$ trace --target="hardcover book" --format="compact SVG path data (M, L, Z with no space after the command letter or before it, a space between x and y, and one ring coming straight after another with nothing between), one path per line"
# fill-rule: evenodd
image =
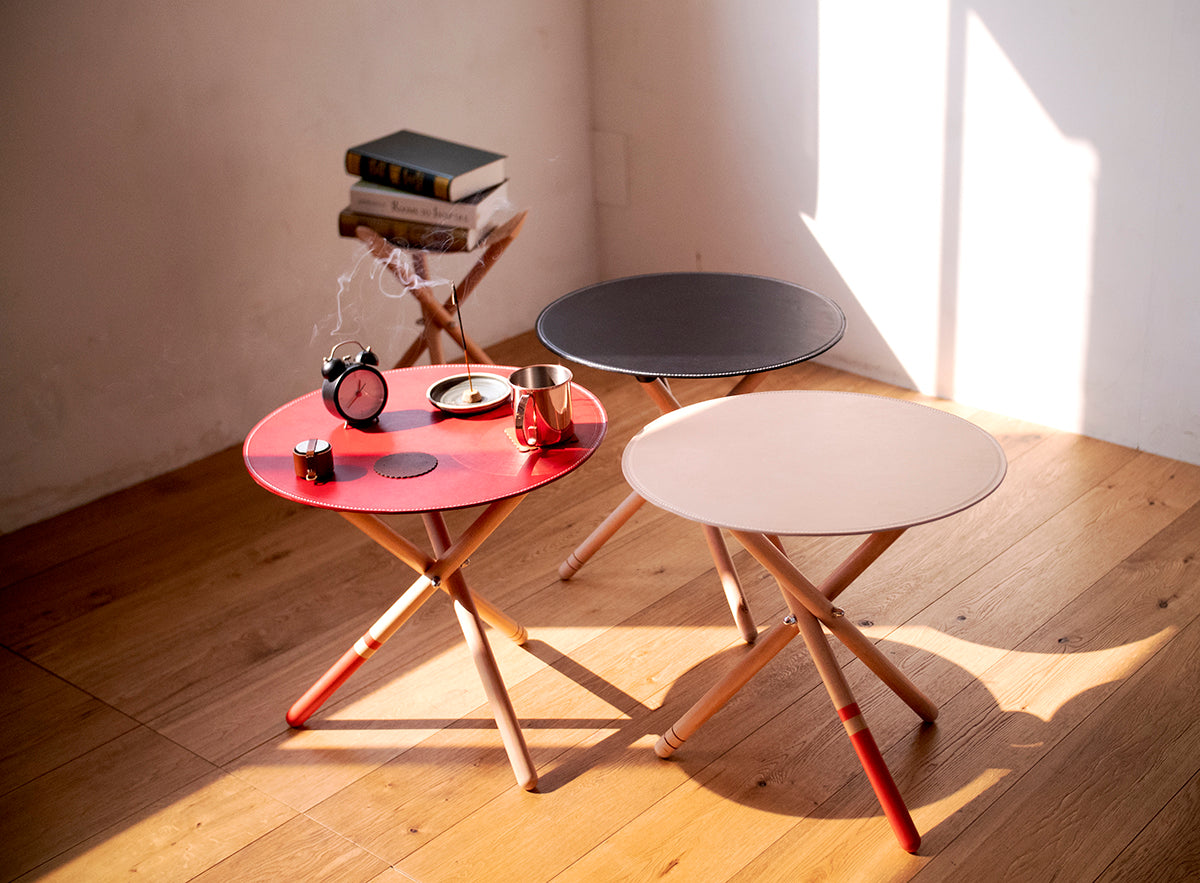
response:
M454 202L500 183L507 179L505 155L406 130L402 130L348 149L345 162L347 171L366 180L442 200Z
M339 213L339 235L354 238L357 226L365 226L401 248L407 248L448 252L467 251L475 248L487 230L441 226L414 221L360 213L348 207Z
M360 213L450 227L479 228L488 222L501 207L508 204L508 188L505 182L456 202L450 202L407 192L373 182L360 180L350 187L350 209Z

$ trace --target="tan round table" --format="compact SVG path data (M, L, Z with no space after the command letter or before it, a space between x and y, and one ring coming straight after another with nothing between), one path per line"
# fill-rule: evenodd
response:
M728 529L777 580L792 614L761 637L739 664L658 740L656 752L667 758L797 634L803 637L882 806L902 846L911 853L921 840L822 630L822 623L927 722L936 718L937 707L831 602L909 527L947 517L980 502L1000 485L1006 470L1006 457L994 438L966 420L923 405L882 397L829 391L779 391L705 401L661 416L636 435L625 448L622 467L630 486L646 501L701 524ZM783 553L779 535L847 535L867 534L865 541L818 587L804 577Z

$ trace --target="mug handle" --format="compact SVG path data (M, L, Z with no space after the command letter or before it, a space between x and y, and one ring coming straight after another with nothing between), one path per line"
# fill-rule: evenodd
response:
M532 396L528 393L523 393L519 396L515 414L515 427L519 441L529 447L536 446L537 437L536 426L536 416L533 420L534 426L526 427L525 422L526 408ZM536 414L536 408L533 413Z

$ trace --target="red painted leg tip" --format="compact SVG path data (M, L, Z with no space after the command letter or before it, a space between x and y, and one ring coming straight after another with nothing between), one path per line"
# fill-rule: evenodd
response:
M286 721L291 728L299 728L305 724L310 714L298 712L292 709L286 716Z

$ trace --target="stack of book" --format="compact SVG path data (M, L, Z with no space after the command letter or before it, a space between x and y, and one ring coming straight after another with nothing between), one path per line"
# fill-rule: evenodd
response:
M348 149L345 160L346 170L361 179L350 187L350 205L339 214L339 234L354 238L356 227L364 225L400 247L446 251L471 251L493 226L499 210L508 204L506 156L410 131L404 130Z

